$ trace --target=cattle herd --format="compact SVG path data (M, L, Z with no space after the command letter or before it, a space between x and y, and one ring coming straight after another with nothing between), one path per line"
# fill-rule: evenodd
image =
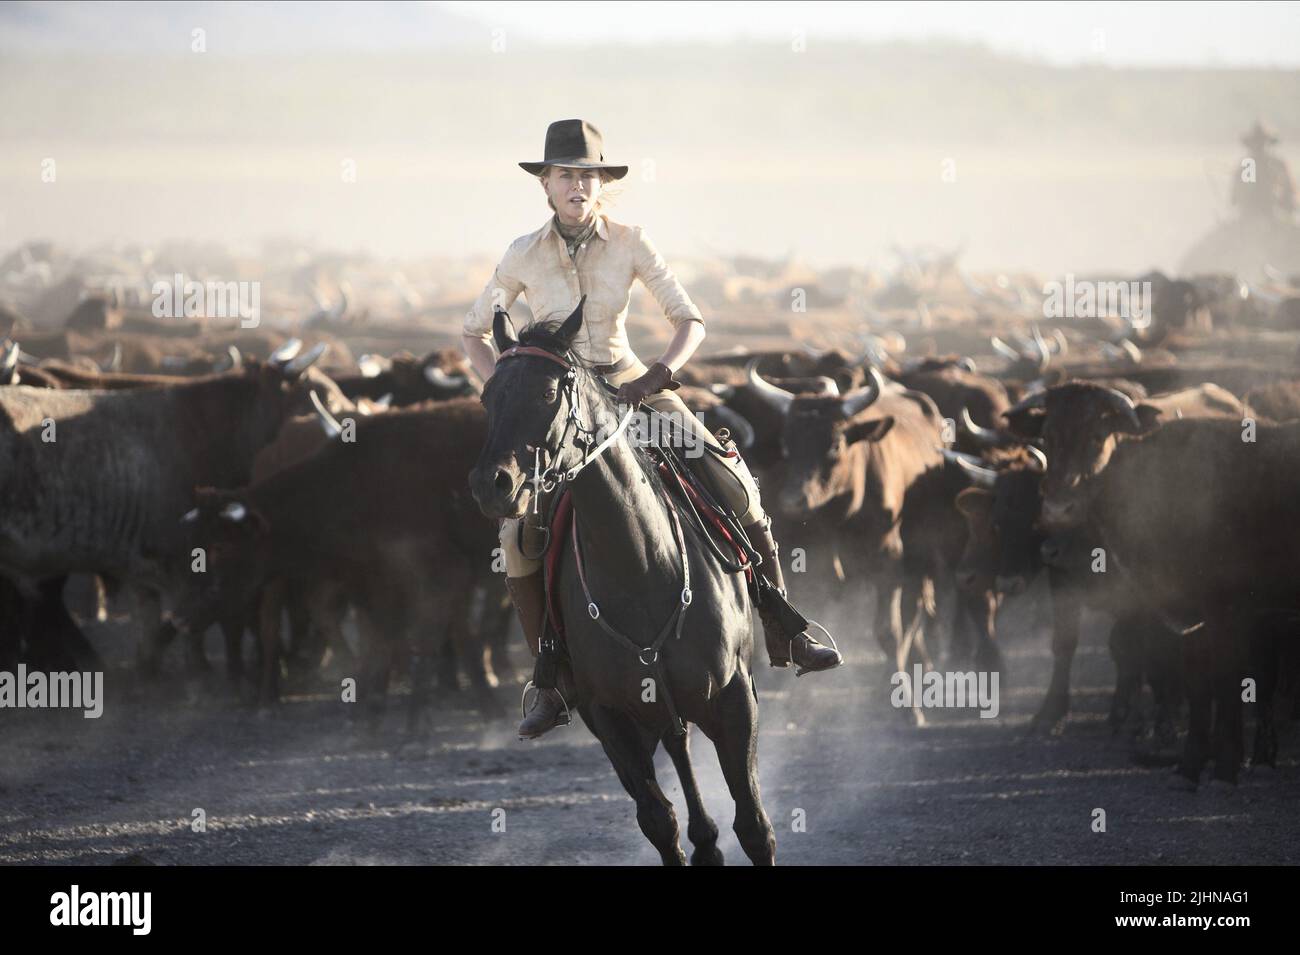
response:
M1246 759L1247 714L1254 729L1250 762L1275 763L1279 722L1293 718L1300 602L1300 292L1283 285L1269 297L1226 275L1172 280L1155 273L1146 323L1115 313L1057 319L963 275L963 308L887 299L834 319L851 347L731 347L714 340L678 374L683 399L713 428L728 427L759 480L783 550L807 562L790 574L793 599L814 578L826 593L874 590L876 615L869 629L888 663L879 681L915 666L1000 671L999 611L1030 594L1049 594L1054 666L1032 729L1060 733L1070 710L1070 676L1084 607L1112 616L1113 724L1178 753L1178 771L1190 787L1204 776L1233 783ZM209 666L202 637L215 626L225 638L224 675L268 707L278 701L285 673L352 675L361 712L380 721L393 679L409 684L408 725L430 719L429 696L468 682L485 716L510 723L495 686L519 679L505 651L516 636L493 524L479 510L466 483L488 431L478 379L455 347L354 356L359 339L341 318L245 328L236 320L151 317L147 307L89 294L60 322L34 323L17 309L4 312L0 361L0 669L98 670L104 663L82 631L88 620L129 613L138 678L145 688ZM866 652L865 631L836 634L846 658ZM925 708L910 698L898 719L924 724ZM817 325L817 310L782 320L792 329Z

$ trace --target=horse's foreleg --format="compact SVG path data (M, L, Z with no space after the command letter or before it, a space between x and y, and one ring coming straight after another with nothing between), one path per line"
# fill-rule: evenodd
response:
M761 802L756 755L758 722L757 703L752 695L748 673L740 669L717 697L718 718L714 726L707 728L716 747L722 771L736 807L733 829L743 850L755 865L773 865L775 860L775 840L774 831Z
M679 845L679 829L673 807L657 783L653 758L658 738L644 734L633 721L620 712L593 705L587 712L589 726L597 737L625 789L637 805L637 820L643 833L659 853L664 865L685 865L686 859Z
M691 865L723 865L723 856L717 846L719 831L715 822L708 814L703 804L689 754L689 735L677 736L671 730L662 736L662 742L674 765L687 802L688 812L688 836L695 848L691 858Z

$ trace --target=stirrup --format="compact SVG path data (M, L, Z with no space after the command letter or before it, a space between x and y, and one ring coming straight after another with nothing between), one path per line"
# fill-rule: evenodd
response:
M521 696L521 718L526 718L530 711L527 705L528 693L530 689L540 693L541 689L530 679L524 686ZM564 708L563 722L556 722L555 727L570 725L572 721L569 707L562 693L557 687L553 687L554 692L558 695Z
M830 641L831 648L835 650L838 655L839 653L842 661L830 670L843 665L842 653L838 650L838 646L832 634L822 625L818 622L814 620L806 618L809 625L816 627L824 633ZM805 668L796 665L795 670L796 677L801 676L808 672L827 672L825 671L810 671ZM793 664L793 652L789 657Z

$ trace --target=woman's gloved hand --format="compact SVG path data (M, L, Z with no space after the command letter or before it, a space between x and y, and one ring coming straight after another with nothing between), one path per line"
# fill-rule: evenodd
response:
M616 398L619 403L636 407L649 396L663 390L675 390L680 387L680 383L672 381L672 370L660 362L654 362L645 374L619 387Z

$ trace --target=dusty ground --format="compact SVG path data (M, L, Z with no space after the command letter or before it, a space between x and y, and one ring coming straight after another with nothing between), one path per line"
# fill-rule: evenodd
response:
M635 826L633 810L598 745L580 725L527 745L512 738L517 687L499 689L513 715L486 723L461 699L441 704L426 737L405 737L399 707L377 738L350 726L342 704L320 694L293 697L270 718L240 704L199 694L174 676L171 703L137 700L125 659L108 674L109 700L102 720L52 711L0 710L0 862L105 864L133 855L158 864L575 863L651 863L658 860ZM1104 724L1113 674L1100 617L1091 619L1076 665L1075 710L1063 736L1028 740L1023 733L1044 689L1051 660L1040 616L1026 603L1003 614L1006 666L999 719L981 721L974 711L932 711L926 729L910 728L890 706L884 666L873 639L847 622L868 619L865 599L825 612L850 654L841 671L797 679L788 671L760 671L760 766L765 806L777 830L778 860L784 863L1122 863L1294 863L1300 859L1296 810L1300 789L1295 724L1285 726L1278 770L1246 772L1237 790L1172 790L1167 769L1142 766ZM730 864L745 861L729 829L732 811L711 747L696 731L694 754L707 802L724 832L722 847ZM107 625L89 630L98 647L111 655L123 649L123 637ZM662 753L660 777L684 820L684 809L671 765ZM1093 809L1106 810L1107 832L1091 832ZM206 811L207 832L190 830L193 809ZM793 832L794 813L806 812L806 832ZM504 809L505 832L492 829L497 808Z

